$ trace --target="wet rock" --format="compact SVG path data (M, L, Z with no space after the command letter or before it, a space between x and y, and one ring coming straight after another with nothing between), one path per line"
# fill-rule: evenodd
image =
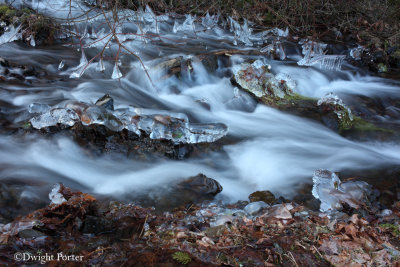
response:
M273 204L276 200L275 196L269 191L267 190L265 191L257 191L249 195L249 198L250 202L256 202L263 201L268 204Z
M213 238L219 237L219 236L223 235L228 228L223 224L224 225L220 225L213 227L207 228L205 231L205 233L208 237Z
M114 102L113 98L111 98L109 94L107 94L97 100L95 104L95 105L104 107L105 109L110 110L114 110Z
M289 205L283 204L278 204L280 205L275 205L271 207L268 212L268 216L272 216L278 219L283 219L287 220L292 218L292 216L289 210L291 208Z
M34 229L25 229L23 230L18 232L18 236L21 238L30 239L39 237L44 236L46 236L46 234L41 232Z
M187 190L191 191L196 194L207 195L215 195L221 192L223 188L222 187L217 181L211 178L209 178L203 174L202 175L201 173L197 175L189 178L181 182L177 185L177 189L183 190Z
M0 65L4 67L10 67L10 66L9 62L5 59L1 57L0 58Z
M87 215L84 220L83 225L82 232L85 233L91 233L98 234L103 232L107 230L107 226L108 222L104 218L95 216Z
M210 223L210 226L213 227L222 226L226 224L227 223L232 223L234 219L235 218L231 215L218 215L215 219L215 220Z

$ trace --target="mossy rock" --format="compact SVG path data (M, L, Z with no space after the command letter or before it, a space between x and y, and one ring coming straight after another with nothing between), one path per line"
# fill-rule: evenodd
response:
M23 8L18 10L11 7L7 5L0 5L0 19L8 25L22 25L23 30L22 34L23 36L22 40L25 41L30 38L30 35L34 37L37 44L52 44L54 40L54 36L56 27L56 23L51 19L40 14L37 14L32 10L28 8Z
M250 194L248 198L249 198L250 202L255 202L262 201L266 203L271 205L271 204L275 203L276 199L275 197L270 191L266 190L264 191L257 191Z

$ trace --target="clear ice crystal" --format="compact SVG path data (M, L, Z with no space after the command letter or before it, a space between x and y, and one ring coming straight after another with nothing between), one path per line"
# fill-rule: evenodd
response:
M360 46L351 49L349 53L350 57L351 57L356 60L361 60L362 53L363 53L365 49L364 47L359 45Z
M14 25L12 25L6 29L4 33L0 36L0 45L10 42L17 41L15 40L20 40L22 37L21 29L22 27L20 24L18 27L14 27Z
M260 52L263 53L270 55L275 53L279 55L280 59L280 60L284 60L286 58L286 54L283 47L282 42L278 40L274 40L272 43L260 49Z
M370 187L367 183L360 181L354 181L346 182L342 183L338 176L334 173L328 170L319 169L314 172L313 179L313 183L314 183L312 191L313 196L321 201L320 208L320 212L329 212L336 211L342 209L343 205L341 204L345 203L354 208L359 208L360 204L364 196L370 191Z
M244 211L248 214L250 215L254 215L261 211L263 209L269 207L269 205L262 201L257 201L259 202L254 202L250 203L244 207Z
M104 61L103 63L103 59L104 58L100 57L99 61L96 67L96 70L102 72L106 71L105 70Z
M64 61L61 61L58 67L58 70L61 70L64 66Z
M220 15L214 15L210 16L209 12L207 12L205 17L202 17L202 24L205 28L209 30L218 24L219 16Z
M49 194L49 199L51 200L51 204L53 204L58 205L63 203L67 201L61 193L59 192L61 188L61 186L60 184L56 184L53 188L52 190Z
M346 114L347 113L351 121L353 120L353 116L350 108L346 106L342 100L337 95L332 92L330 92L323 97L318 100L317 105L319 106L323 104L330 104L336 106L336 105L342 107L341 109L335 109L335 113L336 113L339 119L343 119Z
M234 33L234 45L237 45L237 40L238 40L245 44L245 45L252 46L254 45L250 39L252 33L252 29L248 26L248 21L246 20L245 19L243 25L241 25L235 20L231 17L229 17L230 31Z
M109 110L102 106L88 104L75 101L67 101L59 104L49 110L42 109L36 104L32 104L33 110L38 111L43 110L44 112L30 120L33 127L39 129L46 127L53 126L59 123L64 125L73 126L78 120L84 125L90 125L94 124L103 125L109 129L116 132L126 129L139 135L143 132L147 133L151 139L164 139L171 140L175 143L190 143L213 142L221 138L227 134L228 130L227 126L219 123L201 124L191 124L185 114L179 113L164 112L158 113L136 109L132 107Z
M292 79L291 76L285 73L279 73L274 77L279 81L284 81L289 89L293 91L295 90L297 85L295 80Z
M112 32L108 32L106 33L104 28L102 28L99 32L91 34L93 35L91 36L96 38L95 39L91 38L86 38L84 48L90 48L94 47L101 48L105 47L109 42L110 44L111 39L113 36ZM119 28L119 32L122 33L122 32ZM118 32L117 28L116 31L117 32Z
M33 35L31 35L29 39L30 39L30 45L33 47L37 46L36 45L36 43Z
M70 78L80 78L83 74L87 67L88 63L88 61L85 54L83 48L81 52L81 57L79 65L72 70L74 71L70 74Z
M69 109L59 108L54 108L50 110L45 112L38 116L31 119L29 120L33 128L40 129L45 127L54 126L60 124L69 126L73 126L79 119L79 117L76 113L75 111Z
M195 31L195 24L194 26L195 17L193 17L189 14L190 15L185 15L186 17L185 21L180 25L179 24L175 19L175 22L173 28L173 32L176 33L180 31L185 32L191 31Z
M29 113L44 113L50 110L52 108L49 105L45 104L35 103L33 103L29 105L28 110Z
M151 23L153 23L157 18L156 16L148 5L146 5L145 12L143 13L143 17L144 21Z
M118 65L117 61L114 66L113 71L111 78L114 79L119 79L123 76L118 66Z
M303 66L311 66L319 63L321 68L324 68L330 70L340 70L346 56L342 55L324 55L324 51L327 45L320 43L312 41L305 41L302 46L302 52L304 56L301 60L297 62L298 65Z

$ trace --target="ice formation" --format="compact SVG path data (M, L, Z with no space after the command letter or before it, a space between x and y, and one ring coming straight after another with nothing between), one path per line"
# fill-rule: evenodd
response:
M251 40L250 40L252 32L252 30L248 25L248 21L246 20L245 19L243 25L241 25L235 20L231 17L229 17L230 31L234 33L234 44L237 45L237 40L238 40L245 44L249 46L253 46L253 44Z
M53 188L51 192L49 194L49 199L51 200L51 204L53 204L58 205L63 203L67 201L61 193L59 192L61 188L61 186L60 184L56 184Z
M180 25L179 24L176 20L173 27L173 32L176 33L180 31L184 31L182 32L189 31L194 31L195 29L194 20L195 22L195 17L193 17L189 14L190 15L185 15L186 17L185 21Z
M84 125L90 125L94 124L103 125L113 131L119 131L126 129L139 135L144 131L152 139L166 139L171 140L175 143L190 143L213 142L221 138L227 134L228 130L224 124L218 123L203 124L199 123L189 123L187 116L185 114L168 112L152 113L131 107L117 109L113 111L113 105L109 103L111 98L104 96L93 105L76 101L65 101L53 107L41 104L34 103L29 106L29 112L40 114L30 119L32 127L39 129L59 124L67 126L72 126L79 121Z
M280 73L275 76L269 72L270 66L266 64L260 60L257 60L252 63L253 64L245 63L233 67L234 78L236 82L244 89L254 94L255 96L260 97L265 96L283 98L287 95L292 93L293 89L295 89L296 83L291 79L289 75Z
M334 111L340 120L347 119L347 116L350 121L353 121L353 116L351 111L336 94L335 94L331 92L326 95L320 99L318 100L317 105L319 106L323 104L326 104L331 105L334 107Z
M6 27L5 30L5 31L0 37L0 45L10 42L12 42L16 40L20 40L22 38L21 27L23 26L19 25L18 27L14 27L12 24L10 27Z
M302 46L302 52L304 56L301 60L297 62L298 65L305 66L311 66L319 63L321 67L330 70L340 70L344 60L346 56L342 55L324 55L324 51L327 45L320 43L312 41L305 41Z
M88 65L88 61L85 54L83 49L82 49L80 62L78 66L74 68L72 73L71 73L69 77L72 78L79 78L82 76Z
M361 60L362 53L363 53L365 49L364 47L359 45L360 46L350 49L349 55L351 55L349 56L356 60Z
M215 15L209 16L211 15L207 12L206 16L204 17L202 17L202 25L208 30L212 28L218 24L219 16L220 15Z
M348 205L353 208L359 208L361 204L363 199L370 190L370 186L366 182L358 181L354 181L346 182L342 183L338 176L334 173L328 170L323 170L319 169L314 172L313 179L313 183L314 183L312 191L313 196L321 201L320 208L320 212L327 212L336 211L342 209L344 203Z
M122 77L123 76L120 70L119 69L117 61L114 66L113 72L111 78L114 79L118 79Z

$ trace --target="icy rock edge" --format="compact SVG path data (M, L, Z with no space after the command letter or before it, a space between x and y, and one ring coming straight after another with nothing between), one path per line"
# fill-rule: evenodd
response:
M140 136L143 131L152 139L165 139L170 140L177 144L180 143L194 143L213 142L221 138L226 135L228 131L228 127L221 123L211 123L207 124L199 123L190 123L186 115L181 113L175 113L164 111L160 111L160 113L149 113L148 111L132 107L122 108L113 110L113 99L106 94L94 104L90 104L76 101L64 101L52 107L42 104L34 103L29 106L28 111L37 115L29 120L33 128L40 129L60 124L65 126L70 127L79 122L86 126L94 124L103 125L109 129L118 132L124 129L135 133Z

